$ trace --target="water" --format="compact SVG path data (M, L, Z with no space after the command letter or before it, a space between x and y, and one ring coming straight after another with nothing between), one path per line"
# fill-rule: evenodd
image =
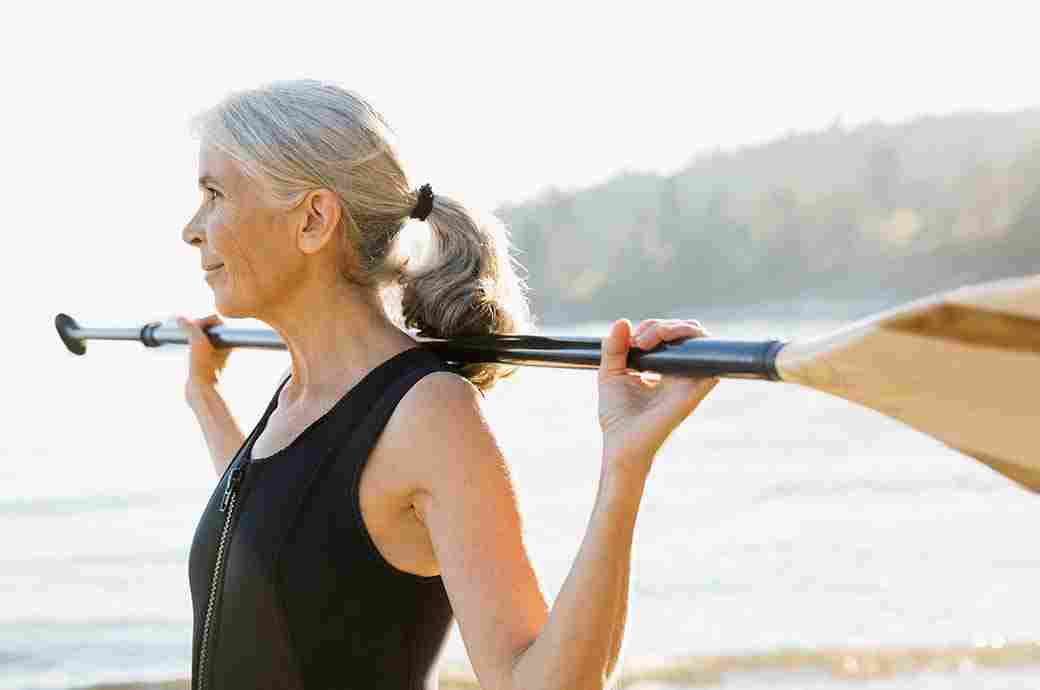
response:
M1036 668L1002 661L1040 658L1035 586L1040 554L1030 538L1040 520L1040 502L983 466L892 420L827 395L786 385L749 381L723 381L695 414L675 431L655 461L636 528L623 670L627 687L688 687L720 680L723 687L877 688L1032 687ZM49 367L46 381L24 366L9 377L19 406L6 414L12 427L0 444L0 688L61 688L103 682L187 676L190 665L191 615L186 558L195 523L215 481L204 440L182 397L184 349L147 350L129 343L90 343L84 360L67 354L56 338L41 341L32 356ZM527 368L489 394L487 411L516 479L528 549L547 598L556 596L579 548L594 499L600 459L594 372ZM223 385L226 399L245 432L253 427L288 362L286 353L234 352ZM836 321L711 321L707 327L720 336L758 338L826 333ZM466 650L456 629L445 653L448 668L466 667ZM901 648L939 650L926 662L909 666ZM671 664L685 670L667 683L650 677ZM603 323L566 329L569 333L603 335ZM870 672L891 667L896 675Z

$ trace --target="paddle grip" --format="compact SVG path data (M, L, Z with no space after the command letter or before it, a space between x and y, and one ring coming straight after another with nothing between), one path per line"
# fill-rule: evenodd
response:
M634 347L629 353L628 362L631 369L655 371L664 374L676 374L690 376L718 376L760 379L779 381L780 377L776 367L776 355L787 342L781 340L753 341L721 340L708 338L696 338L677 343L663 343L648 352Z

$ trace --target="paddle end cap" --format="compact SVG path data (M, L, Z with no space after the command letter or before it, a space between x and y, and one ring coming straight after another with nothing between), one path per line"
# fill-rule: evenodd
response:
M71 330L80 328L74 319L63 313L59 313L55 318L55 325L59 335L69 351L77 355L84 355L86 351L84 340L71 335Z
M764 366L768 379L774 381L782 381L777 365L777 356L780 351L788 342L784 340L773 340L768 343L764 356Z

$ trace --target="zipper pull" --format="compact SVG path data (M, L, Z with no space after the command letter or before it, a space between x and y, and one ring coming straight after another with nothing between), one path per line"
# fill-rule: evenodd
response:
M239 463L232 468L227 479L226 486L219 508L219 512L225 512L233 494L237 490L241 483L245 470L243 465Z

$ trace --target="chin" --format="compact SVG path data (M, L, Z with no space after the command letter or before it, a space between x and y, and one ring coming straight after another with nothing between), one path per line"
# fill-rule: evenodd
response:
M218 293L215 300L215 308L222 318L251 318L253 314L253 310L249 309L244 305L238 304L232 301L221 299Z
M236 319L252 318L253 314L251 311L240 309L229 308L218 302L215 306L217 312L224 318L238 318Z

